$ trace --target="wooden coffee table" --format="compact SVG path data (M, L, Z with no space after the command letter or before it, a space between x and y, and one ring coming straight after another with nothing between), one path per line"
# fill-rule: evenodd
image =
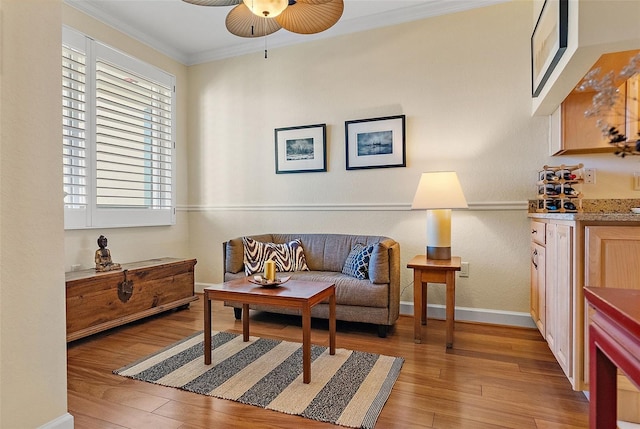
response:
M330 354L335 355L335 337L336 327L335 308L336 304L335 293L335 284L328 282L302 281L292 279L275 288L262 287L249 281L247 277L204 288L204 363L210 366L212 353L211 346L211 300L242 302L243 308L242 314L243 332L243 341L249 341L249 305L254 304L268 305L288 308L299 309L302 314L303 358L303 381L306 385L311 382L311 307L328 299L330 307L329 316L329 330Z

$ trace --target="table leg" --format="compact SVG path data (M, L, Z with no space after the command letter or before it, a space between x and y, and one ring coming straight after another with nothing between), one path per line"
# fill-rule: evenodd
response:
M309 384L311 379L311 328L311 323L310 308L307 304L302 310L303 351L303 383Z
M419 269L414 269L414 342L419 344L421 341L421 325L425 323L421 323L423 319L426 315L423 311L422 307L423 305L423 290L421 278L421 273Z
M589 351L591 363L589 370L590 378L590 384L589 388L590 392L590 416L589 420L591 429L609 428L616 428L617 416L617 367L598 346L601 331L592 324L589 327Z
M452 348L453 346L455 311L455 271L448 271L446 275L446 348Z
M205 365L210 365L212 357L211 346L211 301L206 291L204 293L204 353L204 361Z
M329 321L330 351L330 355L335 355L336 339L336 301L335 292L329 297Z
M243 341L245 342L249 341L249 304L243 304L242 314L243 334Z

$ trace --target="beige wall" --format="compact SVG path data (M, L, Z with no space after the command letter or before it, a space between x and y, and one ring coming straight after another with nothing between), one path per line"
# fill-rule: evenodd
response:
M115 262L129 262L166 256L179 257L193 257L189 250L188 217L183 213L178 213L175 226L165 227L94 229L65 231L64 237L65 253L65 270L70 271L72 265L79 265L82 269L94 267L94 253L97 248L96 239L102 234L107 236L112 256ZM186 205L187 191L187 128L185 124L188 111L187 104L188 87L186 66L163 55L143 44L86 15L71 7L63 5L63 23L96 39L170 73L176 76L177 96L177 171L176 184L178 205Z
M471 209L453 213L453 251L471 264L471 277L458 280L457 306L528 313L529 307L529 234L524 202L536 196L535 173L545 165L579 162L598 168L598 183L584 188L587 198L634 197L626 181L616 177L623 171L630 176L634 164L608 156L561 158L548 158L548 116L531 117L529 42L533 26L534 2L519 1L271 51L266 61L259 53L190 67L189 168L189 189L191 249L200 261L196 279L207 284L222 279L221 241L238 235L265 232L331 232L387 234L401 243L402 266L414 255L425 251L425 212L408 210L421 171L456 169ZM398 114L407 115L407 168L345 171L344 121ZM327 123L328 173L274 175L273 128ZM402 269L403 301L412 301L411 272ZM443 304L444 290L430 287L430 302Z
M524 312L529 309L529 255L525 202L534 192L533 182L537 169L549 161L546 155L547 118L531 118L528 44L531 32L532 2L515 2L271 51L267 60L255 54L190 67L189 188L191 248L200 261L197 274L200 282L215 282L221 280L221 241L238 235L261 232L335 232L385 234L400 242L403 267L413 255L424 252L426 214L408 209L422 171L456 169L471 209L453 213L453 252L472 264L470 278L458 280L458 306ZM345 171L344 120L406 114L407 168ZM274 175L274 128L318 123L327 123L328 173ZM411 271L402 269L403 301L412 300ZM443 303L443 288L431 288L433 302ZM512 202L521 202L519 210L511 210ZM248 210L237 206L257 206Z
M61 133L60 82L60 43L61 35L60 0L0 0L1 79L0 94L0 303L0 428L34 428L57 419L59 427L71 427L71 417L67 415L64 271L63 243L62 180L60 140Z

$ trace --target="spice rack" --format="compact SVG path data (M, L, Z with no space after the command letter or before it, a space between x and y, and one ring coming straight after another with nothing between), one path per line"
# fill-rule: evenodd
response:
M584 175L583 164L575 165L544 166L542 170L538 172L537 191L537 205L536 212L541 213L575 213L582 212L582 199L583 195L580 189L576 189L576 186L580 187L584 180Z

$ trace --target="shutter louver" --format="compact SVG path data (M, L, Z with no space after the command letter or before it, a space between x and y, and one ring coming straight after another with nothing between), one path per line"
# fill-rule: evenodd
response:
M63 174L65 198L64 196L65 207L69 209L86 209L87 203L87 171L86 134L87 130L86 115L86 58L83 52L64 46L62 60L62 97L63 103L62 107L63 127Z

